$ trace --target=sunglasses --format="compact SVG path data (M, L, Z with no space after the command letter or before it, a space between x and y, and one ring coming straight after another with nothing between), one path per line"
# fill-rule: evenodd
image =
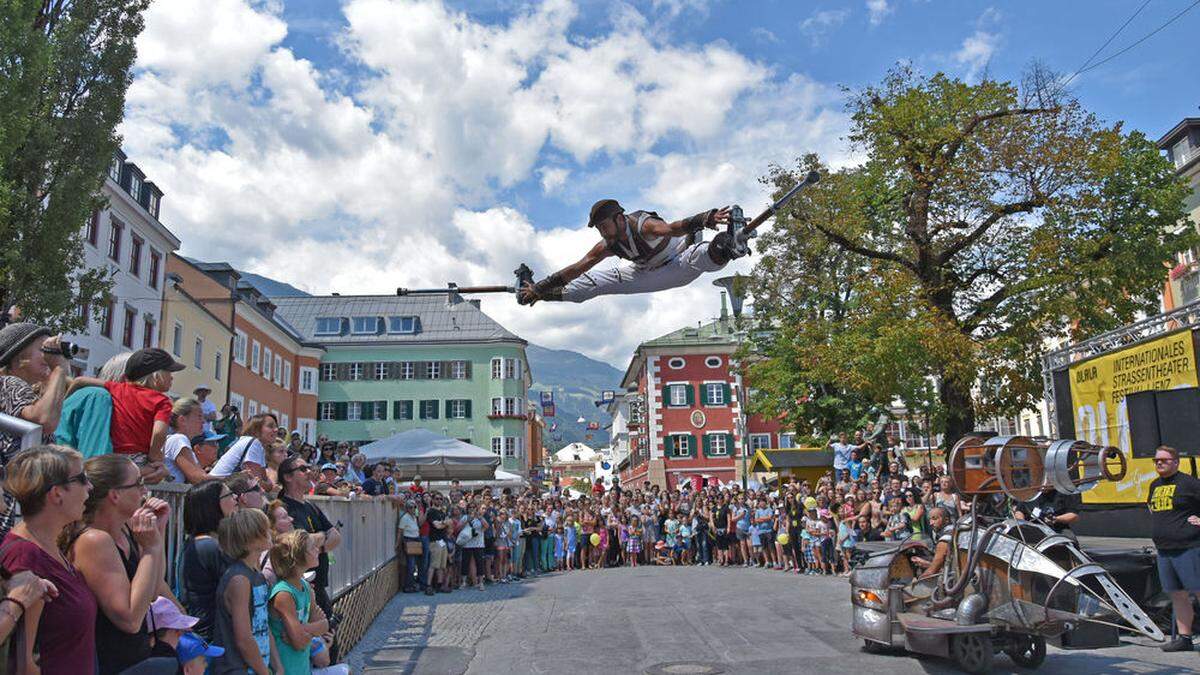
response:
M219 500L223 500L228 498L237 496L235 492L231 491L227 492L222 492L219 497Z
M48 492L55 487L66 486L70 485L72 483L77 483L82 486L86 486L91 484L85 472L83 471L73 476L71 476L63 480L52 484L46 488L46 492Z
M1164 463L1168 463L1172 462L1177 461L1174 457L1159 458L1155 457L1153 460L1155 464Z

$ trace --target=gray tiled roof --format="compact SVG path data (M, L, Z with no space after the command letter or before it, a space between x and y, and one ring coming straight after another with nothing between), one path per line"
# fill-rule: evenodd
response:
M414 344L512 341L525 344L524 340L507 330L468 300L453 296L457 301L449 303L447 294L412 296L391 296L385 295L351 296L275 297L270 300L277 305L277 313L309 341L324 345L367 344ZM420 332L411 334L354 335L347 333L337 336L316 336L316 322L319 317L342 317L351 318L356 316L388 317L393 316L419 316Z

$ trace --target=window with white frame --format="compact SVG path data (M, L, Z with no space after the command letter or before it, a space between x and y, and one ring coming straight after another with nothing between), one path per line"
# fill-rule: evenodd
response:
M203 338L199 336L196 336L194 342L194 355L193 364L195 368L200 369L202 368L203 351Z
M506 404L506 414L512 416L520 415L522 411L520 408L521 399L514 397L505 398Z
M686 364L686 360L680 357L675 357L668 360L668 367L675 370L682 369Z
M499 357L491 358L491 379L496 380L503 378L503 363L504 359Z
M260 371L261 345L256 341L251 341L251 351L250 368L252 372L259 373Z
M240 330L235 330L233 346L233 360L241 365L245 366L247 361L247 350L248 342L246 333Z
M357 335L373 335L379 332L379 317L352 317L352 322L351 333Z
M339 317L318 317L316 321L315 335L320 336L335 336L341 334L342 324L342 319Z
M501 397L495 397L491 399L491 405L492 415L497 416L504 415L505 399Z
M410 361L400 362L400 379L405 380L411 380L415 378L415 363Z
M374 365L374 380L383 380L387 379L388 367L388 362L376 362Z
M427 378L433 380L441 379L441 363L437 361L432 361L427 363L427 371L426 369Z
M728 444L728 435L724 433L715 433L713 434L708 434L709 448L709 455L714 456L720 456L727 455L729 451Z
M317 394L317 370L311 367L305 366L299 367L299 393L304 394Z
M224 363L223 358L223 353L219 351L215 353L214 370L214 378L218 381L222 380L223 367Z
M707 404L711 406L722 406L726 404L725 397L725 385L722 383L705 383L706 398Z
M302 442L309 443L314 443L316 438L315 433L315 421L309 418L299 418L297 421L297 429L300 433Z
M417 322L417 317L413 316L390 316L388 319L388 332L394 334L411 334L416 332Z
M361 420L362 416L361 403L356 401L347 402L347 420L353 421L357 421Z
M771 436L769 433L756 433L754 434L750 434L750 442L751 450L754 451L762 449L768 449L772 446L770 442Z
M453 399L448 401L449 414L448 417L452 419L466 419L468 416L467 411L469 404L469 400L463 399Z
M362 379L363 375L363 363L359 362L349 363L348 373L349 371L349 379L352 381L357 381Z
M182 357L182 339L183 327L181 323L175 322L173 327L172 342L172 353L177 357Z
M262 361L262 374L265 379L270 380L272 379L272 374L273 354L272 350L264 346L263 348Z
M282 358L280 355L276 354L274 358L274 363L272 376L272 380L276 385L280 385L282 381Z
M331 421L335 419L336 410L335 403L331 402L321 402L319 405L319 419L322 421Z
M247 402L247 409L248 417L252 417L258 414L259 410L258 403L252 399Z
M290 390L292 379L292 361L284 361L283 366L282 385L285 390Z
M694 449L692 446L693 438L690 434L673 434L668 436L670 444L669 452L669 456L676 457L687 457L692 456Z
M504 457L516 457L520 445L518 441L524 440L514 437L504 437Z
M337 379L337 364L331 363L322 363L320 366L320 379L323 381L333 381Z
M245 415L246 412L245 401L244 397L237 393L230 392L228 398L228 402L231 407L236 407L241 414Z
M779 438L779 448L784 449L792 448L796 447L795 442L795 433L780 433Z
M286 431L290 431L289 415L283 414L280 420L280 428Z
M491 449L494 454L500 457L503 453L504 443L504 437L492 437L491 442Z
M718 368L722 365L722 361L720 357L714 356L710 356L705 358L705 365L710 368Z
M504 361L504 379L518 379L520 376L520 359L510 359L506 358Z
M468 362L464 360L456 360L451 362L451 379L460 380L465 380L468 376Z
M670 396L668 405L675 407L684 407L688 405L687 395L689 385L670 385L668 388Z

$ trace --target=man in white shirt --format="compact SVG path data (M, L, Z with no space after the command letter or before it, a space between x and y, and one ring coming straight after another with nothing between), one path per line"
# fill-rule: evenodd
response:
M841 477L843 469L846 469L851 457L851 452L858 448L854 444L847 443L847 434L843 432L838 434L837 442L831 438L827 447L831 448L834 454L833 463L835 477Z
M195 388L194 393L195 397L200 404L204 421L204 425L203 430L210 435L214 433L213 424L218 418L218 410L215 404L207 398L212 390L206 385L200 385Z

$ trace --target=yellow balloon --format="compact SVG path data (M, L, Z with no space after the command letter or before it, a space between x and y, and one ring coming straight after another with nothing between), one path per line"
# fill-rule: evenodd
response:
M782 532L777 535L777 542L781 545L786 546L790 543L790 539L787 533Z
M597 533L591 534L589 540L592 546L598 546L601 540L601 538Z

